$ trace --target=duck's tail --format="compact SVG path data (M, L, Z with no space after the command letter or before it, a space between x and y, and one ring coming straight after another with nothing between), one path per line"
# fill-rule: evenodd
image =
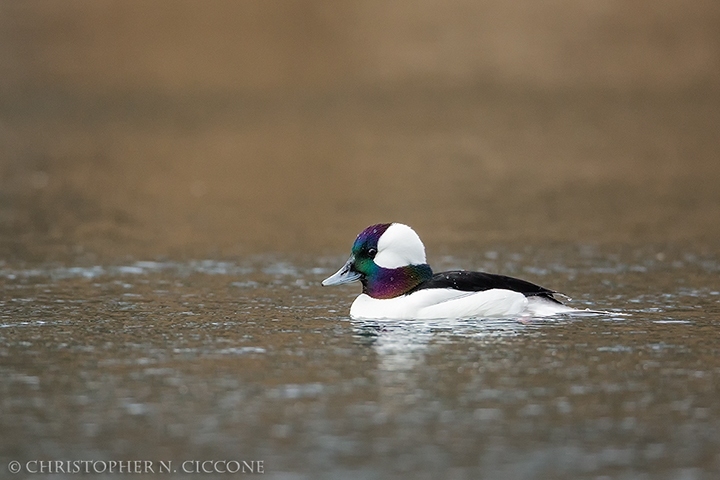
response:
M533 297L528 297L528 304L526 308L527 315L533 317L545 317L557 315L586 315L590 316L603 315L616 315L625 316L625 313L612 312L588 309L579 309L560 303L556 300L550 301L542 297L535 296ZM559 293L569 301L571 299L565 295Z

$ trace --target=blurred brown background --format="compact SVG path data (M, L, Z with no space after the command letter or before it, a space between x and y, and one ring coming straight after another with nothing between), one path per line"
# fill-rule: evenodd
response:
M433 248L472 248L491 242L675 242L715 249L719 237L720 3L713 1L502 2L498 1L343 2L333 1L44 1L0 2L0 256L6 261L234 255L266 251L328 253L344 252L359 229L381 220L411 223Z

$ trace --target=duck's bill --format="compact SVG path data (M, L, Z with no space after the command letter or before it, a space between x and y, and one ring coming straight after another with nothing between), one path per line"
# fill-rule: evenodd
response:
M351 256L342 268L339 269L336 273L322 281L322 286L328 286L339 285L353 282L359 280L363 274L354 271L352 267L355 259Z

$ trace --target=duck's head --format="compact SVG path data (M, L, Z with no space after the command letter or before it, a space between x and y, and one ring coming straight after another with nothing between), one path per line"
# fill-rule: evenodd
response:
M353 245L351 256L342 268L322 282L323 286L337 285L361 280L364 292L374 298L391 298L405 294L424 281L432 278L432 270L426 262L424 245L414 230L407 225L396 223L370 225L358 235Z

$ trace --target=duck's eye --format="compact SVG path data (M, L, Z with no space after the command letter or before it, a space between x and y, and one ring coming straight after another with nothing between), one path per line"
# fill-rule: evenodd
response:
M367 254L368 252L368 256L372 259L376 256L377 252L377 249L373 248L369 248Z

